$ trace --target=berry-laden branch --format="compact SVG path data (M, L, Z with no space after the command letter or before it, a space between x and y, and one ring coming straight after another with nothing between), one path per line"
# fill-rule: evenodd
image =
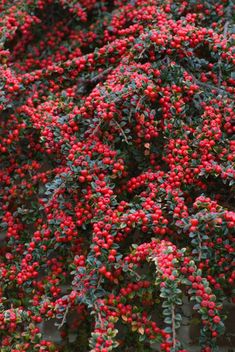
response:
M1 239L0 254L0 351L5 352L33 351L37 352L88 351L96 352L123 351L150 351L156 342L162 352L183 352L191 349L180 338L181 316L183 297L191 301L201 329L198 344L203 352L211 352L217 349L217 337L224 333L227 313L223 302L234 302L234 244L235 214L234 210L235 146L233 135L235 130L234 99L235 87L234 64L233 1L157 0L115 1L79 0L18 0L0 2L0 235ZM45 328L47 320L53 325L58 337L49 336Z

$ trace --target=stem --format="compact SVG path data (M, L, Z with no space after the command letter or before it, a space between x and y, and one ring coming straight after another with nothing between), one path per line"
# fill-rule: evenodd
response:
M177 61L177 63L183 70L189 74L190 74L194 81L194 82L200 86L207 88L211 90L215 90L222 94L227 94L225 95L231 96L231 94L224 89L220 87L212 85L213 84L208 84L204 82L203 82L196 78L192 72L184 67L179 63Z
M200 262L201 261L202 253L202 245L201 238L200 234L198 234L199 244L199 250L198 261Z
M95 135L99 128L102 122L102 120L99 121L99 122L92 133L91 136Z
M87 80L91 83L95 83L101 80L105 77L105 75L112 71L114 68L112 67L110 67L108 68L97 75L89 80Z
M99 307L96 302L94 306L94 307L97 313L98 318L100 322L100 325L101 329L104 329L104 326L102 318Z
M175 308L173 304L171 308L172 318L172 339L173 347L175 350L176 344L176 336L175 321Z
M143 54L147 49L148 48L144 48L141 52L138 58L139 60L141 58Z
M128 271L129 271L136 275L137 278L141 279L141 276L136 272L129 268L128 267Z
M48 200L48 202L43 206L45 207L49 207L57 194L58 194L61 189L65 186L65 182L62 182L61 184L55 191Z
M58 326L58 329L61 329L64 324L66 320L66 316L67 317L70 306L70 304L68 304L65 311L61 324Z
M227 37L228 28L229 24L229 20L228 22L227 20L224 26L224 32L223 33L224 37Z
M114 120L119 129L120 129L126 143L129 144L130 144L124 131L120 125L116 120Z
M136 106L135 112L138 111L139 106L141 105L142 101L143 100L145 96L143 94L138 101L137 105Z

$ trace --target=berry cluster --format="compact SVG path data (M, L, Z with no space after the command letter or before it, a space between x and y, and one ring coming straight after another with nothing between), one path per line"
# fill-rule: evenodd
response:
M78 0L0 0L0 164L0 273L2 280L0 292L0 348L2 352L36 351L41 352L77 351L108 352L114 349L129 351L151 351L151 343L158 343L162 352L186 352L188 347L180 340L178 332L182 322L182 306L185 299L191 300L201 328L200 343L202 352L214 351L217 345L217 337L224 333L225 314L224 301L234 302L234 242L235 214L233 204L235 188L235 117L234 108L235 78L234 74L235 52L232 14L235 8L232 1L156 0ZM49 340L43 327L46 321L53 321L60 334L60 341Z

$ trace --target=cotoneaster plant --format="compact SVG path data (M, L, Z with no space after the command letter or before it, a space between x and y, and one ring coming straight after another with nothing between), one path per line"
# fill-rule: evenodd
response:
M0 258L0 348L2 352L68 352L150 351L157 344L159 350L169 352L190 352L190 347L178 336L183 316L182 305L186 298L191 304L200 328L199 342L202 352L218 351L218 337L225 333L226 312L224 302L234 302L234 262L235 124L234 104L235 88L234 3L230 0L213 1L133 0L98 1L94 0L0 0L0 217L1 221ZM60 333L60 341L49 339L43 326L49 320Z

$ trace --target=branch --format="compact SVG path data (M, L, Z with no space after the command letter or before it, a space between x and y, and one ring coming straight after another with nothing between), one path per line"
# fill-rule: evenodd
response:
M97 125L91 135L92 136L94 136L98 130L102 122L101 118L99 122Z
M129 144L130 144L124 131L120 125L115 119L114 121L118 127L121 131L122 134L124 138L126 143Z
M107 69L103 71L99 74L89 80L89 83L95 83L99 81L104 78L104 76L113 70L113 67L111 67L107 68Z
M100 310L96 302L94 305L95 310L96 310L98 318L100 322L101 329L104 329L104 325L103 320L101 315Z
M56 189L48 200L48 201L45 205L44 203L44 207L46 207L50 206L54 198L65 185L65 182L62 182L60 186Z
M202 253L202 245L201 238L200 234L198 234L199 244L199 250L198 261L200 262L201 261Z
M175 321L175 309L173 303L171 308L172 318L172 339L173 347L175 350L176 344L176 336Z
M82 87L86 89L90 85L98 83L100 81L105 78L105 77L109 72L113 70L113 67L110 67L95 76L92 78L85 79L83 78L79 78L77 82L77 85L76 90L78 90L80 84L84 86Z
M194 81L194 83L195 83L203 87L205 87L211 90L215 90L219 92L221 92L221 94L225 94L231 96L231 94L224 89L220 87L209 84L202 82L194 76L194 74L189 70L184 67L178 62L177 63L183 70L189 74L190 74Z
M224 32L223 33L224 37L227 37L228 28L229 24L229 21L226 21L224 27Z
M139 274L128 267L128 271L129 271L135 275L137 275L135 276L139 279L141 279L141 276Z
M58 326L58 329L61 329L64 324L66 320L66 316L67 317L70 306L70 304L68 304L65 311L61 324Z

